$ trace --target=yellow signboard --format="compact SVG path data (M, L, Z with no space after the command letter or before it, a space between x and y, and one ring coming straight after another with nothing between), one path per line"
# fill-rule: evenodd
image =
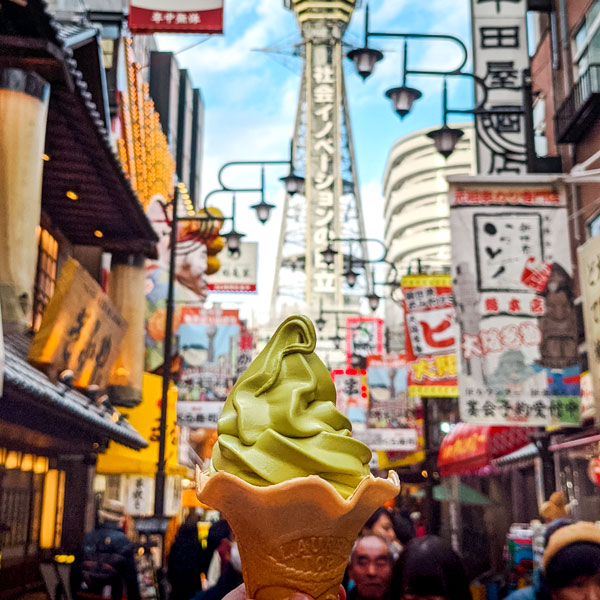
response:
M97 465L97 472L101 474L132 474L153 476L156 472L158 457L160 416L162 396L162 377L144 372L142 391L142 402L135 408L122 410L128 421L149 443L148 447L139 451L112 443L104 454L99 455ZM177 389L171 384L168 395L167 418L167 434L165 450L166 474L171 475L179 474L186 475L187 469L178 465L178 432L176 424L176 413Z
M62 270L56 284L55 291L44 312L41 326L30 347L28 358L32 363L57 373L67 369L72 370L75 378L74 386L84 388L94 384L102 388L106 386L110 369L118 355L121 342L127 330L127 323L96 281L91 276L75 259L69 258Z

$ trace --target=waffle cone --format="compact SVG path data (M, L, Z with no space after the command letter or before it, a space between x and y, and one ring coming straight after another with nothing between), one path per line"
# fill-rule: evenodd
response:
M317 600L337 600L338 591L353 545L362 526L375 509L399 493L400 485L397 474L391 470L387 480L367 475L348 499L344 500L331 484L317 476L296 478L279 484L263 487L254 486L231 474L221 471L208 475L197 470L197 494L200 501L221 512L235 532L242 561L242 568L247 597L256 600L285 600L298 591Z

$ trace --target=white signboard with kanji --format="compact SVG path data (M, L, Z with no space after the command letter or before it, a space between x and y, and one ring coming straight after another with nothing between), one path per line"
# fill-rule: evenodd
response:
M126 510L129 515L136 516L150 515L153 511L154 493L154 478L140 475L131 475L126 477L126 487L127 491L126 502Z
M460 330L459 373L459 389L461 421L486 425L578 425L580 421L580 376L576 314L564 188L547 177L522 179L450 176L453 289L456 301L456 315Z
M220 269L215 273L207 277L208 285L208 289L215 292L224 293L255 293L257 289L258 247L258 242L242 242L240 246L240 253L231 253L227 251L219 253L219 258L221 265Z
M223 409L224 402L220 401L181 401L177 403L177 420L178 424L194 429L216 429L218 420Z
M400 428L370 428L363 430L358 430L353 432L353 437L359 440L369 447L373 451L413 451L417 450L417 433L416 429Z

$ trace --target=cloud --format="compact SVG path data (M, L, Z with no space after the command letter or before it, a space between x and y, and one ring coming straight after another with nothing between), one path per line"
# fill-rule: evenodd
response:
M300 81L301 60L292 58L293 49L290 40L300 39L293 13L283 8L283 0L232 0L225 5L225 36L216 36L177 56L180 66L189 69L194 85L201 88L205 103L204 154L202 189L204 194L217 187L217 171L225 162L241 160L287 159L294 126ZM349 104L360 179L366 230L369 237L383 238L382 176L389 151L396 139L426 126L438 125L441 118L441 78L411 77L408 84L421 90L424 95L402 122L391 109L390 101L384 96L384 91L401 83L402 45L399 40L373 39L372 45L385 51L385 60L377 65L374 75L363 84L350 62L344 59ZM278 179L287 171L285 166L266 169L268 194L266 200L278 206L266 226L260 226L249 206L259 199L256 195L239 194L236 228L248 234L247 240L260 240L259 293L258 297L229 295L213 296L213 300L243 303L246 318L253 309L260 322L267 318L282 216L283 192ZM452 33L467 42L470 36L467 0L429 0L425 3L406 0L371 0L371 27L375 30ZM414 40L409 47L411 68L447 68L456 63L456 56L440 45L429 46ZM227 183L241 187L256 185L261 172L255 169L234 168L226 173ZM181 51L202 37L160 35L160 49ZM255 51L265 47L289 48L292 71L275 62L273 54ZM349 41L362 44L364 14L362 10L356 12L348 32ZM449 89L452 107L468 107L466 90L452 84ZM227 215L231 209L231 199L226 196L216 199Z

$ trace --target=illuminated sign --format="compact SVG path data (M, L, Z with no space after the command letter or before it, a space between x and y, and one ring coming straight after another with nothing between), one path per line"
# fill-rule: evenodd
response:
M46 370L58 373L64 370L72 370L74 374L74 383L76 387L86 388L94 384L102 388L106 386L110 369L118 355L121 342L127 330L127 323L97 282L91 276L75 259L70 258L63 268L57 281L54 293L45 310L40 329L36 334L29 351L28 360Z

